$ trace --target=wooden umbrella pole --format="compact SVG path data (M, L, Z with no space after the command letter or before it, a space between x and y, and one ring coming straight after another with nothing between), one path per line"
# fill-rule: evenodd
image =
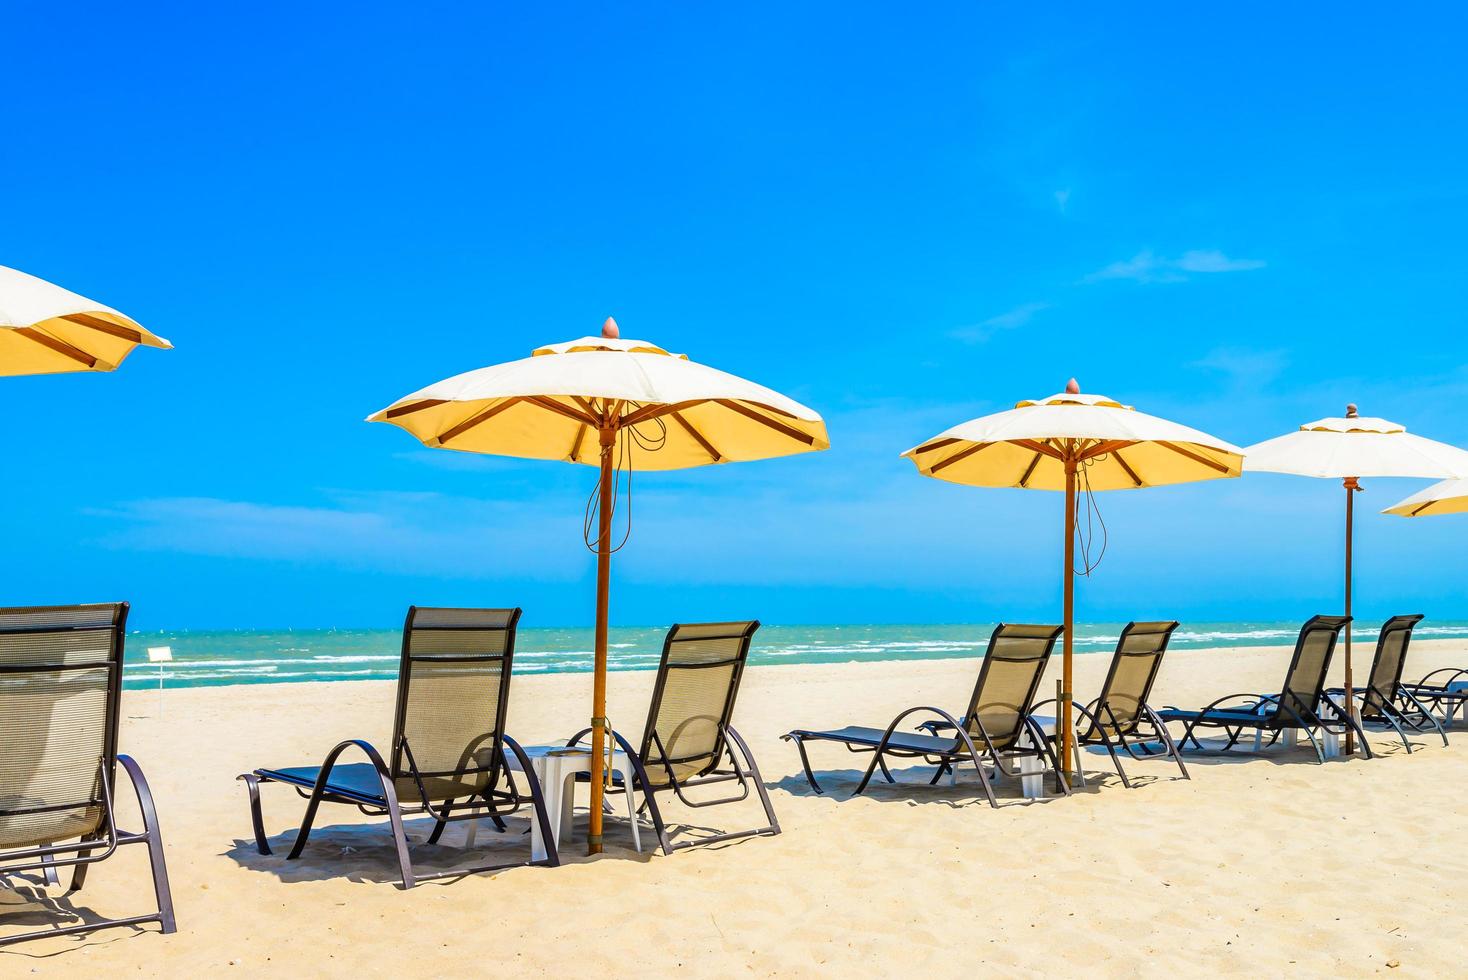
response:
M1343 482L1346 493L1345 526L1345 568L1344 595L1345 615L1348 621L1345 628L1344 698L1346 711L1351 718L1355 717L1353 694L1352 627L1349 621L1352 616L1353 515L1353 495L1359 485L1356 477L1346 477ZM1355 751L1354 730L1348 725L1345 735L1345 754L1350 755Z
M608 421L600 431L601 458L600 462L599 515L597 546L597 592L594 658L591 783L588 840L588 855L600 854L603 849L603 810L605 749L608 732L606 713L606 688L613 482L614 451L617 431L615 421Z
M1071 746L1073 741L1072 694L1072 665L1073 641L1075 507L1076 501L1076 461L1068 456L1065 461L1066 486L1065 501L1064 583L1063 592L1063 655L1061 700L1057 706L1061 719L1060 769L1068 780L1070 773Z

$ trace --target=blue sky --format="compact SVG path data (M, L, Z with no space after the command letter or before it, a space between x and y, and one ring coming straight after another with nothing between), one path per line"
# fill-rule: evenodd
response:
M1333 5L1028 10L974 5L562 5L541 9L70 6L21 2L7 7L4 116L11 139L0 161L0 260L122 309L178 345L174 352L141 351L116 374L5 379L1 593L6 603L130 599L140 627L394 625L407 604L523 604L528 626L590 623L593 561L578 539L591 469L427 451L397 428L361 422L372 411L437 379L587 333L614 314L625 332L778 389L824 412L834 447L824 454L639 477L634 537L614 568L614 624L756 616L770 622L961 622L1058 616L1061 499L1050 493L968 489L919 478L898 453L956 422L1059 390L1066 380L1246 445L1357 403L1424 435L1468 446L1467 109L1458 6L1352 12ZM1111 534L1105 563L1080 589L1079 618L1298 619L1339 606L1341 489L1322 480L1253 477L1099 497ZM1468 618L1468 520L1374 516L1423 482L1373 480L1359 500L1358 613L1424 612L1436 619Z

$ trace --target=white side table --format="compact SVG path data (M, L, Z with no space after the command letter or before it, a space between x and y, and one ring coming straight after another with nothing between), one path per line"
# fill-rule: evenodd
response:
M584 746L568 748L563 744L524 746L542 790L551 831L558 847L573 823L576 777L580 773L591 773L591 750ZM635 849L640 853L641 847L636 803L632 789L635 782L633 765L624 752L613 753L612 768L622 776ZM532 816L532 857L540 861L547 856L539 822ZM508 751L506 757L512 769L520 770L519 757Z

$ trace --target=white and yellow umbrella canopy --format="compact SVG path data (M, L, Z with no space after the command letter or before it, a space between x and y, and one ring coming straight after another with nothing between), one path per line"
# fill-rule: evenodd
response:
M818 413L770 389L692 361L648 342L620 339L611 320L603 335L537 348L530 357L457 375L406 396L367 420L398 425L432 448L599 465L602 460L598 429L636 427L639 434L661 446L626 454L618 465L636 470L670 470L711 464L764 459L829 448L825 424Z
M1448 479L1440 482L1385 509L1381 513L1409 517L1432 516L1468 512L1468 479Z
M0 266L0 376L36 375L85 371L111 371L117 368L138 345L169 350L172 345L122 313L46 281L11 268Z
M970 486L1056 490L1066 490L1067 459L1084 472L1083 483L1092 490L1129 489L1239 476L1244 450L1198 430L1143 413L1105 396L1079 393L1073 380L1067 391L1041 399L1017 402L1015 408L962 423L904 453L923 475Z
M1403 425L1380 418L1358 416L1355 405L1348 406L1346 416L1325 418L1300 426L1299 430L1247 447L1246 471L1273 472L1321 478L1379 477L1468 478L1468 453L1456 447L1410 434Z

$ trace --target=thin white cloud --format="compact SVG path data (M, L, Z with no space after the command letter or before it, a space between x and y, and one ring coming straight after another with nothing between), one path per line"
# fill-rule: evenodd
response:
M1072 192L1070 188L1065 188L1053 191L1053 197L1059 211L1063 216L1067 211L1068 203Z
M1280 375L1288 364L1288 355L1283 349L1259 350L1234 347L1218 347L1211 350L1201 358L1192 362L1191 366L1217 372L1226 377L1232 387L1253 390L1263 387Z
M1187 251L1177 258L1168 258L1144 249L1130 259L1113 263L1085 277L1081 282L1088 283L1115 280L1127 280L1143 283L1169 283L1187 281L1192 275L1225 273L1257 270L1267 265L1263 260L1231 258L1217 249Z
M986 342L997 333L1017 328L1029 323L1036 314L1050 307L1049 302L1029 302L975 324L969 325L950 331L950 336L966 343L976 344Z

